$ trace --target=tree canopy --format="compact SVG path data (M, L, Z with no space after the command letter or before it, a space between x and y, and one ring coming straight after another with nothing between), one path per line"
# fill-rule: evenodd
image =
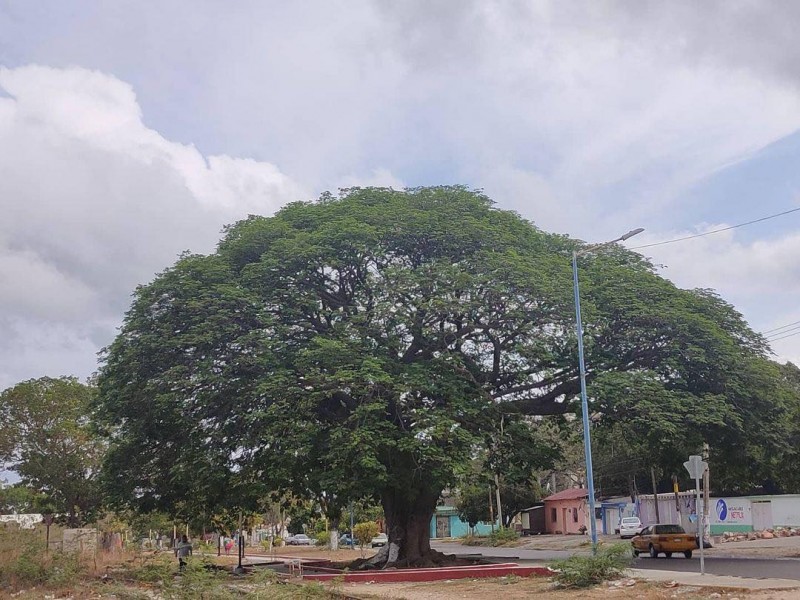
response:
M119 502L169 510L177 503L244 504L268 490L282 490L317 499L332 518L353 498L380 497L389 534L387 563L418 563L430 557L429 522L441 491L456 482L456 471L473 457L502 415L552 415L573 411L579 384L569 255L581 242L543 232L514 213L496 209L485 195L458 186L404 190L356 189L286 206L273 217L252 217L228 227L214 255L186 255L149 284L138 289L119 336L105 352L99 382L98 413L109 426L111 448L106 464L110 491ZM755 389L765 383L766 345L733 308L706 290L682 291L655 274L651 265L639 255L616 247L580 260L588 374L594 408L611 422L631 419L669 403L667 415L691 416L687 444L707 440L750 451L780 452L780 434L762 439L743 425L749 417L784 410L769 403L769 392Z
M20 383L0 393L0 460L8 464L19 475L24 486L38 494L37 507L47 506L58 514L61 520L74 528L94 519L101 504L98 477L105 446L93 431L90 416L90 407L96 389L70 377L54 378L44 377Z

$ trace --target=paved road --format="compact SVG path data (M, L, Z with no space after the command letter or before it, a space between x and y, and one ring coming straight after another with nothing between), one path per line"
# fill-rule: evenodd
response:
M800 580L800 559L758 558L739 557L735 558L719 557L705 557L706 572L710 574L757 578L776 578ZM449 543L432 543L432 547L442 552L457 554L473 554L511 560L522 563L526 562L541 563L557 559L565 558L577 553L588 554L586 550L575 551L555 550L529 550L518 548L494 548L472 547ZM679 557L668 559L662 557L655 559L640 557L634 561L634 568L648 570L652 569L687 572L699 572L699 556L696 552L692 560Z
M751 558L741 557L737 558L705 557L705 569L707 573L718 575L724 575L753 578L775 578L800 580L800 560L789 558ZM695 556L691 559L679 558L666 559L662 558L652 559L648 557L641 557L636 560L633 566L638 569L649 570L664 570L688 572L699 572L699 557Z

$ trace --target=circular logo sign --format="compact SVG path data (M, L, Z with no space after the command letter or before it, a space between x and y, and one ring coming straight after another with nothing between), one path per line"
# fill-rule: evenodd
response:
M719 499L716 504L716 513L719 521L723 521L726 519L728 510L727 505L724 499Z

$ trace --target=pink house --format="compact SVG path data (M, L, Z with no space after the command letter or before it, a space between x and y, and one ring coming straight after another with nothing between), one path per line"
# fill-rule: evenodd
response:
M586 531L587 526L588 500L588 491L583 488L575 488L561 491L544 499L545 517L545 527L548 534L579 534Z

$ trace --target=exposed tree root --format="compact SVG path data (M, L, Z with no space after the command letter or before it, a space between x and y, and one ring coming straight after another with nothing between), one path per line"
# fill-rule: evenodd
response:
M479 558L461 558L454 555L445 554L435 550L431 550L422 556L411 559L401 559L392 564L387 563L389 554L388 545L381 549L376 555L368 559L359 559L343 566L353 571L366 570L417 568L429 568L489 564L489 562Z

